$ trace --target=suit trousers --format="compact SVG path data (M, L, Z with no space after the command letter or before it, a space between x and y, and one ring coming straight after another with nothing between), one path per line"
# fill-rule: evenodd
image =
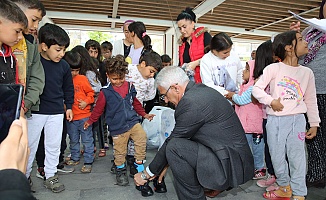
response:
M199 200L206 199L204 192L204 188L200 184L198 180L196 172L196 168L198 156L198 143L184 138L174 138L168 142L166 149L166 157L172 171L174 178L174 182L176 191L179 199L184 200L188 200L190 199L195 200Z

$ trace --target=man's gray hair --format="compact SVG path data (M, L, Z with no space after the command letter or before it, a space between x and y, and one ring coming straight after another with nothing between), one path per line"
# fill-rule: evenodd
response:
M179 67L173 66L166 66L168 67L164 67L158 74L155 80L155 85L156 87L160 86L166 89L166 90L173 84L184 85L189 82L189 79L184 70Z

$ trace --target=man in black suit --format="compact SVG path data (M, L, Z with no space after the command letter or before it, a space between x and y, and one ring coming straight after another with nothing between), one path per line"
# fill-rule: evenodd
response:
M251 180L254 174L253 156L247 142L243 128L234 110L228 101L217 91L203 84L196 84L190 81L181 68L177 67L165 67L158 75L156 79L156 84L163 100L166 102L171 102L176 106L175 113L175 127L170 136L165 142L158 152L153 160L144 171L135 175L135 181L136 185L141 185L145 184L147 180L159 175L165 166L169 165L173 173L176 191L179 199L206 199L206 196L215 196L221 191L232 188Z

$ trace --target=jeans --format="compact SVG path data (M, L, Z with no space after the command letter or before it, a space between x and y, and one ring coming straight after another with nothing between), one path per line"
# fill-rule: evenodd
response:
M259 170L263 168L264 168L264 141L262 138L259 144L254 144L253 139L253 134L246 134L246 136L249 146L252 150L253 155L254 159L254 165L255 169Z
M84 123L90 118L82 118L84 119L77 120L70 122L67 121L67 129L70 140L71 159L75 161L79 161L80 159L80 143L79 141L81 136L82 143L84 147L84 163L90 164L93 163L94 159L93 155L94 153L94 145L93 140L94 142L92 131L92 126L90 126L85 130L83 127Z

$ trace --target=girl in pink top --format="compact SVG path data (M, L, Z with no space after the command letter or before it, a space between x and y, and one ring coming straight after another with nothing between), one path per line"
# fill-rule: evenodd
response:
M307 42L302 38L301 34L294 31L288 31L276 36L273 45L273 50L276 56L280 58L282 62L271 64L264 69L262 76L253 87L252 94L259 102L267 105L266 111L268 116L266 128L268 137L267 139L274 169L278 185L280 186L278 190L267 192L262 195L267 199L271 199L281 197L291 197L293 192L293 199L299 200L304 199L307 194L307 190L305 178L306 170L306 161L304 145L305 138L310 139L314 137L320 122L317 105L316 93L314 75L311 69L302 66L298 64L299 57L308 53ZM308 121L311 127L306 133L306 123L304 113L307 113ZM263 90L269 85L270 87L270 95ZM287 155L288 161L286 160Z

